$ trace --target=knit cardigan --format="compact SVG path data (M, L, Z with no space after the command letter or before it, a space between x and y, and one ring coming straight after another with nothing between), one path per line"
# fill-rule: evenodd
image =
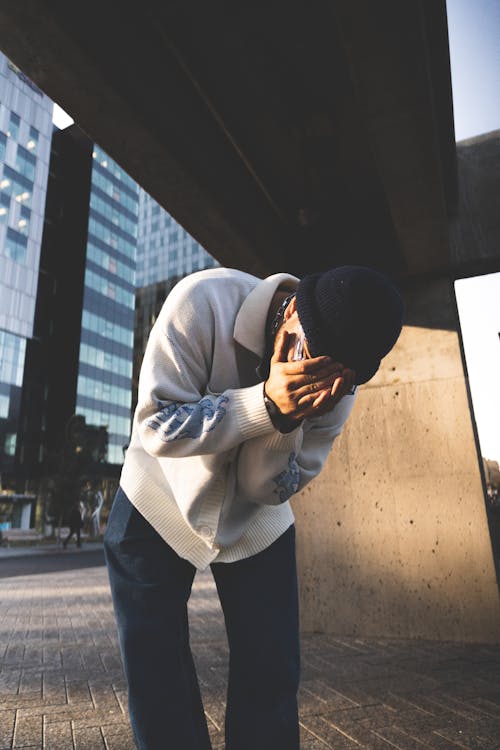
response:
M277 274L263 280L236 270L218 268L196 273L182 280L168 296L150 334L140 374L138 402L120 484L133 505L180 556L202 570L212 562L231 562L256 554L272 544L294 521L289 499L319 473L335 439L351 411L355 396L345 396L329 414L305 421L290 433L282 434L272 424L263 399L263 382L257 371L264 354L266 320L271 301L278 288L293 290L299 281L288 274Z

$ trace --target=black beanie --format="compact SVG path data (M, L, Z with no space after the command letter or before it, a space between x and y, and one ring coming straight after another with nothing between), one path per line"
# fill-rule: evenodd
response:
M297 312L312 357L327 355L356 371L356 384L366 383L376 372L382 359L393 347L401 331L403 315L403 303L399 292L388 278L373 269L357 266L343 266L321 273L308 275L299 282L296 295Z

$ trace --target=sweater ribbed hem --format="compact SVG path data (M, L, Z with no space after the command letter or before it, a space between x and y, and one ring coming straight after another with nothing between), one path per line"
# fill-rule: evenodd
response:
M236 543L227 548L219 548L195 533L184 519L174 499L162 488L152 482L150 477L130 456L122 472L120 484L131 503L180 557L189 561L199 570L203 570L213 562L232 562L249 557L262 551L279 538L294 521L293 513L288 502L278 506L262 506Z
M231 563L257 554L265 549L277 540L294 522L294 516L289 502L276 506L262 506L261 510L252 522L238 542L230 547L222 549L215 562Z

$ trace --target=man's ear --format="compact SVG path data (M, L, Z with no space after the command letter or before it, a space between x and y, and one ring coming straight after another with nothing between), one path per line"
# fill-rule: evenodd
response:
M284 320L288 320L296 311L296 297L294 296L286 308L285 312L284 313Z

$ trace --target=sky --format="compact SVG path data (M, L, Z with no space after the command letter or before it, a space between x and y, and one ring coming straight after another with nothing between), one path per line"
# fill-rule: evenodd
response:
M500 461L500 272L479 277L459 280L455 285L462 334L467 362L467 367L475 417L483 457Z
M500 128L500 0L447 0L448 23L456 141L462 140ZM483 456L500 462L500 346L500 273L456 282L456 293L474 411ZM74 121L56 104L54 110L54 123L60 128L66 127Z
M459 141L500 128L500 0L447 0L447 7L456 140ZM483 457L500 461L500 272L483 276L457 281L455 285L459 315L474 413Z
M458 141L500 128L500 0L447 0L447 11L448 19L456 140Z
M53 124L60 129L64 129L73 123L74 121L59 105L55 103L53 113Z

